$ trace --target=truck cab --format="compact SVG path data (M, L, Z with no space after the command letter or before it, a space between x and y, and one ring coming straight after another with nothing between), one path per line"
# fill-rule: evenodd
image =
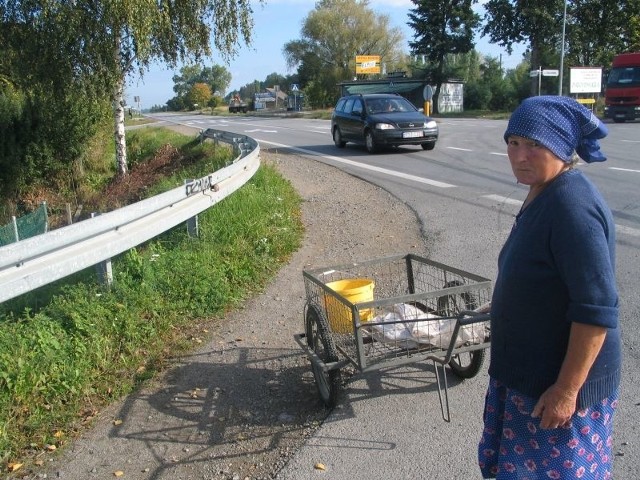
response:
M618 123L640 119L640 52L619 54L615 56L612 63L612 68L608 76L605 94L605 118L609 118Z

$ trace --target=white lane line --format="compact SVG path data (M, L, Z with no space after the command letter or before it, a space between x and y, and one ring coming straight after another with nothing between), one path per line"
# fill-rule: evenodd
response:
M492 195L486 195L482 197L491 200L496 201L502 204L522 205L520 204L524 203L520 200L515 199L498 195L490 194Z
M446 147L446 148L454 150L463 151L471 152L474 150L464 148L454 147Z
M636 140L637 141L629 140L621 140L621 142L634 143L640 143L640 141Z
M616 232L619 233L628 235L636 237L640 237L640 229L636 229L629 227L616 224Z
M507 156L507 153L495 152L489 152L490 155L505 156Z
M493 195L486 195L482 197L490 200L499 202L501 204L521 205L523 202L519 200L507 197L491 194ZM618 234L628 235L636 237L640 237L640 229L637 229L617 224L615 224L615 229Z
M311 150L278 143L255 138L256 141L267 144L300 152L309 155L322 157L337 162L359 168L385 174L391 176L405 179L441 188L452 188L457 186L454 185L426 178L394 171L357 162L342 158L329 155L325 155Z
M640 173L640 170L630 169L615 167L609 167L609 169L628 172Z
M254 139L259 142L283 148L287 148L296 151L310 155L323 157L341 163L368 170L374 171L401 178L442 188L452 188L457 186L425 178L393 171L377 167L367 165L338 157L320 154L316 152L309 150L269 141L257 139ZM487 195L482 197L507 204L521 205L522 201L498 195ZM640 237L640 230L616 224L616 232L636 237ZM492 153L496 155L507 155L500 153ZM180 124L182 122L171 122Z

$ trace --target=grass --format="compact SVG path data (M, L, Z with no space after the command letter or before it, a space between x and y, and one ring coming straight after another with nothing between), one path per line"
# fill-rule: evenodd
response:
M21 463L55 446L59 447L102 407L128 393L163 368L167 357L192 348L207 335L207 325L261 289L300 245L303 229L299 215L300 199L290 184L271 167L263 164L251 180L243 187L199 216L200 236L190 239L183 225L113 259L114 284L108 292L94 282L95 272L91 269L0 306L0 458L9 470L12 463ZM199 153L197 162L181 173L184 177L209 173L214 163L222 164L227 160ZM154 130L150 129L139 138L141 157L154 149L144 146L155 142ZM192 145L192 137L182 137L181 148L202 148Z

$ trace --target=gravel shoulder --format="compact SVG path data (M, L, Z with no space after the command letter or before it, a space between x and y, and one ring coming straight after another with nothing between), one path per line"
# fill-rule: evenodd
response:
M207 341L190 354L174 359L172 366L161 378L99 414L92 428L54 457L46 460L42 472L24 478L93 479L122 478L139 480L158 479L273 479L330 414L319 400L308 360L292 336L302 331L305 297L302 273L303 268L319 267L407 252L427 253L420 226L413 211L386 191L325 164L285 151L261 150L262 162L273 164L292 184L303 198L302 214L306 232L303 244L263 292L246 302L243 308L211 321Z

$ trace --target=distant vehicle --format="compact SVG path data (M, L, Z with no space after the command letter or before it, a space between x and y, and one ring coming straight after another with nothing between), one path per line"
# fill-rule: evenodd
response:
M248 111L248 107L246 103L241 99L239 95L235 94L232 98L229 104L229 113L245 113Z
M435 146L438 136L438 127L435 121L421 112L410 102L402 96L395 94L357 94L343 97L339 99L332 115L331 128L334 143L339 148L343 148L348 141L364 145L369 153L374 153L384 146L420 145L425 150L432 150Z
M605 95L605 118L613 119L614 122L621 123L629 120L640 119L640 52L634 53L627 53L616 55L613 60L612 67L607 80Z

